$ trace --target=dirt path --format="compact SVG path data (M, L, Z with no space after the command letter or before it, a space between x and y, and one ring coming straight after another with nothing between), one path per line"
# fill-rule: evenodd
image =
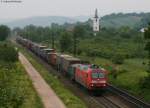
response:
M62 102L57 96L54 92L50 87L44 80L32 65L25 57L22 53L19 53L19 59L25 68L32 81L33 85L35 88L37 92L42 100L43 104L44 104L45 108L66 108L64 104Z

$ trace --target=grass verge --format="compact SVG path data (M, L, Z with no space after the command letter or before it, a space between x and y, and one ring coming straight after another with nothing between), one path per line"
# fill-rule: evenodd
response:
M25 71L25 70L21 64L20 62L8 62L0 61L0 108L43 108L43 105L40 99L35 91L35 90L32 85L32 83Z

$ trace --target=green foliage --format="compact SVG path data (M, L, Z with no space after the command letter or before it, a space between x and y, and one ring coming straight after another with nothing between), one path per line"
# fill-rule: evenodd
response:
M78 46L77 48L78 44L77 39L83 37L84 33L84 31L83 27L79 24L80 25L76 25L73 32L73 45L74 53L75 57L76 55L78 51L77 52L78 48Z
M23 68L19 62L18 64L18 53L11 44L5 43L0 43L0 108L30 108L28 107L37 108L41 108L43 107L41 103L39 98L35 92L32 86L32 84L28 78L26 74L24 69Z
M112 13L114 14L107 15L101 18L101 26L103 27L107 27L107 28L111 27L115 28L119 28L123 26L129 26L131 28L141 29L142 28L146 26L147 26L148 22L150 22L150 13L138 13L140 14L134 13L126 13L128 14L121 13L115 14L117 13Z
M62 32L61 36L59 41L60 45L61 52L68 51L71 49L72 43L72 37L70 33L66 31L64 32Z
M18 60L18 53L13 46L12 46L7 43L0 43L0 61L6 61L11 62L9 61L13 62Z
M149 70L147 71L150 72L150 23L147 29L146 28L144 35L146 42L145 49L148 53L149 62L148 67ZM149 72L149 74L150 74L150 73Z
M79 38L79 37L83 37L84 35L84 30L83 26L79 24L80 25L76 25L74 29L74 37Z
M119 54L117 55L112 58L112 62L115 64L123 64L124 62L124 57L121 55Z
M145 50L149 51L150 49L150 41L148 41L145 46Z
M146 89L150 90L150 23L148 27L145 31L144 36L144 37L146 41L145 49L148 53L148 59L149 59L147 71L148 72L148 76L140 80L142 81L138 82L140 83L140 87Z
M146 39L150 39L150 25L146 30L145 28L144 37Z
M139 29L144 28L147 26L148 26L148 24L150 21L150 13L145 13L147 14L142 13L142 17L141 15L142 18L140 23L138 24L137 25Z
M31 107L34 108L41 108L43 107L39 98L35 92L32 86L32 84L28 77L27 76L24 69L23 68L20 63L14 62L16 63L10 62L4 62L0 61L0 108L27 108Z
M13 83L11 82L13 77L14 77L13 75L14 73L18 73L19 71L20 70L15 70L16 67L14 66L10 66L13 65L8 63L7 65L6 63L2 64L2 61L0 67L1 67L0 72L0 81L1 79L0 85L0 89L1 87L0 92L0 107L6 108L9 107L14 108L18 108L23 104L24 98L23 94L21 94L22 90L21 92L18 87L15 87L15 85L10 85Z
M143 89L143 90L148 89L150 90L150 76L147 76L143 78L139 81L140 88Z
M4 25L0 25L0 41L3 41L9 36L10 30L7 26Z

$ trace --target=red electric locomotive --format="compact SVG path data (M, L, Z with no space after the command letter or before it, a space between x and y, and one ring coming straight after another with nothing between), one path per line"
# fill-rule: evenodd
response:
M98 66L94 65L89 65L81 64L77 66L75 70L75 81L77 82L89 90L93 90L98 89L106 88L107 84L107 77L106 73L107 74L106 70L102 69L104 68L99 68Z

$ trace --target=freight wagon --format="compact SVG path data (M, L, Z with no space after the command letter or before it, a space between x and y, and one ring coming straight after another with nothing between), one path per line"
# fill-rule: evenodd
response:
M54 49L47 48L42 50L41 51L41 56L45 61L47 58L47 54L52 53L54 53Z
M48 48L46 46L42 45L38 45L36 51L38 56L42 57L42 53L43 49Z
M50 49L46 47L48 46L43 46L35 43L29 40L25 39L21 37L18 37L16 40L16 41L24 46L29 49L36 54L41 57L54 67L60 72L61 72L65 75L69 76L70 79L75 81L81 85L89 90L92 90L106 88L107 86L107 72L105 69L101 68L100 67L89 63L90 62L80 60L80 59L73 57L69 55L64 54L56 53L54 49Z
M56 51L49 53L47 53L46 57L46 61L53 66L54 66L55 69L56 67L56 55L59 54L54 52Z
M57 53L56 56L56 67L59 72L63 71L62 70L62 66L61 66L63 58L66 57L72 57L70 55L62 54Z
M61 67L61 71L65 74L67 73L69 66L73 64L77 64L81 63L81 60L77 58L75 58L71 56L72 57L63 57L62 60L61 65L60 63Z

